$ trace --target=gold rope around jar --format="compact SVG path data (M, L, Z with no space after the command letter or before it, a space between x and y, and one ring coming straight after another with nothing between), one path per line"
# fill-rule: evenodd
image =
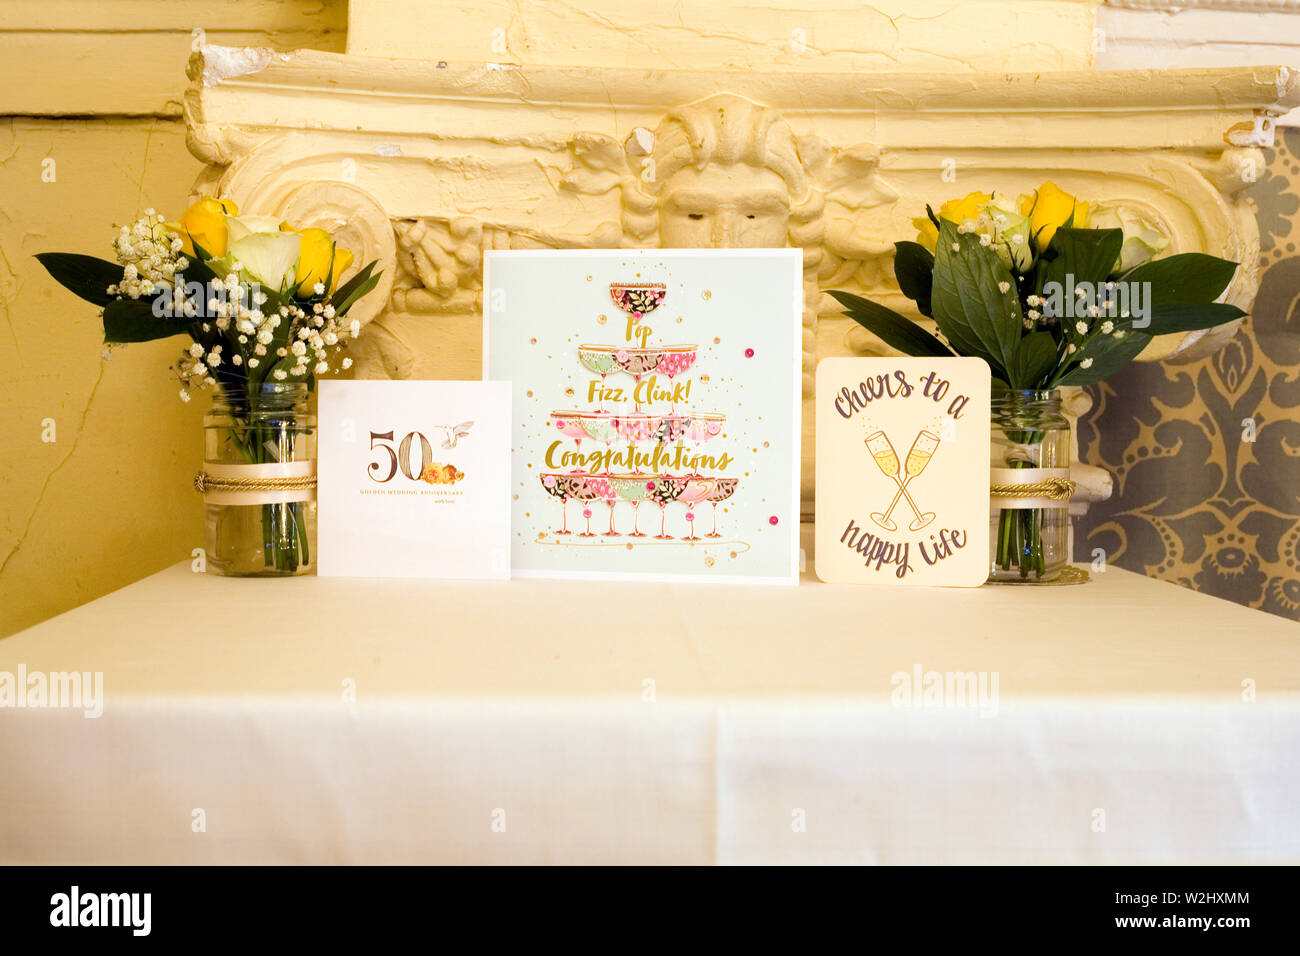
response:
M1065 501L1071 498L1076 488L1076 483L1070 479L1060 478L1050 478L1044 481L1021 484L991 484L990 489L990 497L1013 498L1043 498L1055 501Z
M283 491L314 490L317 486L317 477L313 475L290 477L238 478L212 476L201 470L194 475L193 484L195 490L201 493L212 491Z

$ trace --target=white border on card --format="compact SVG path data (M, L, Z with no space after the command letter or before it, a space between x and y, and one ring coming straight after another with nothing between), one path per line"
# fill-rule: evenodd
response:
M800 582L799 562L801 515L800 505L802 408L802 318L804 310L803 271L803 254L800 248L754 249L653 248L643 249L488 250L484 253L482 311L482 379L492 381L490 370L490 342L491 264L494 258L562 257L567 258L633 258L667 254L692 257L745 257L787 259L794 272L794 320L791 331L791 360L793 367L793 388L791 501L788 557L790 569L788 575L780 577L759 577L740 575L659 574L635 572L598 572L523 570L512 568L511 577L521 579L560 579L725 584L776 585L797 586ZM512 410L514 382L510 382Z

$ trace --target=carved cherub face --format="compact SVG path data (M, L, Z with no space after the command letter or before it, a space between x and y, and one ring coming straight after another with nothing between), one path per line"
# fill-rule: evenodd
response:
M659 211L660 243L663 248L769 248L786 246L790 207L789 190L780 175L769 169L747 164L711 165L702 170L689 166L672 173L664 187Z

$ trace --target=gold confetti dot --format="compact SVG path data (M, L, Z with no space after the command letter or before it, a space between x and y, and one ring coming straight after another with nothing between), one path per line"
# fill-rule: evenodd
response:
M705 560L706 566L710 567L714 565L715 559L711 556L706 556Z
M572 387L565 390L565 395L569 397L573 397L575 395L575 391Z
M532 390L528 390L526 393L526 397L531 398L532 398L534 394Z
M601 314L597 320L599 324L605 324L607 321L607 317L605 314Z
M633 544L628 542L625 546L627 550L631 551L632 549L633 551Z
M737 557L738 556L737 552L733 551L731 551L729 556L733 559Z
M715 337L713 341L714 341L714 344L720 344L721 340L720 337Z
M766 441L762 444L764 448L768 448L770 447L770 443Z
M537 344L537 340L535 337L530 339L530 344Z
M703 300L707 300L711 299L712 295L711 290L703 290L701 294Z

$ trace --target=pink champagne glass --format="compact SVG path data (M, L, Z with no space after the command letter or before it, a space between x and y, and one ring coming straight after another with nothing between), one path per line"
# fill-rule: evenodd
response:
M700 540L695 533L694 526L695 517L694 505L707 499L708 495L713 492L716 483L715 479L696 477L690 477L678 500L686 505L687 511L686 516L689 532L683 540ZM715 510L715 528L716 526L716 508Z
M663 540L671 540L673 536L666 534L666 505L678 499L689 483L686 477L663 476L647 479L646 484L649 498L659 505L661 513L661 524L660 533L654 537Z
M552 423L560 434L573 440L580 451L581 442L588 434L581 424L580 419L584 413L575 411L557 410L551 412L550 418Z
M583 516L586 523L584 532L579 533L579 537L592 537L597 535L590 530L590 520L592 516L590 505L595 500L605 498L604 492L608 485L608 480L602 477L588 474L569 475L571 486L571 493L573 497L584 502Z
M721 536L717 531L717 507L720 502L729 498L734 494L738 483L738 478L718 478L713 481L715 486L706 494L704 499L713 505L713 527L711 531L706 537L716 538Z
M589 489L594 496L592 500L598 498L607 504L609 511L609 530L602 534L607 537L617 535L614 520L615 503L618 497L610 481L608 476L591 476L585 480Z
M636 443L653 441L660 426L663 416L651 413L637 412L620 416L617 420L617 428L622 437L628 442L634 458Z
M671 381L677 374L687 371L696 361L698 345L676 345L666 347L659 363L656 367L656 371L660 374L666 375Z
M659 374L665 375L670 381L677 375L687 371L696 361L698 347L694 345L686 345L684 346L668 346L655 370ZM671 407L675 413L675 401Z
M685 437L694 442L700 443L717 436L721 433L726 418L722 413L710 412L702 412L687 416L686 422Z

